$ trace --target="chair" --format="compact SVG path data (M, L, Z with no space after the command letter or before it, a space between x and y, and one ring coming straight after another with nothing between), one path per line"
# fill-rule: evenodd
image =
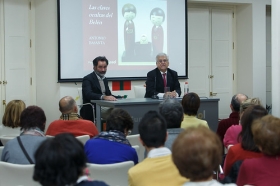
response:
M83 145L85 145L85 144L90 138L90 136L88 135L84 135L80 136L76 136L76 140L77 139L81 142L82 142Z
M82 88L78 88L77 91L78 89L78 94L79 96L77 100L79 101L79 104L78 105L80 108L81 109L83 105L91 105L93 110L93 122L96 123L95 119L96 121L95 112L94 105L93 105L90 103L83 103L83 99Z
M4 146L0 146L0 158L1 160L3 150L4 148Z
M17 137L16 135L2 135L1 137L0 135L0 139L3 145L4 147L5 145L8 141Z
M134 86L134 87L135 98L144 98L146 91L146 87L142 86Z
M125 162L110 164L94 164L88 163L87 165L90 173L90 177L95 180L100 180L105 182L109 185L114 186L128 186L128 170L135 165L133 161L127 161Z
M139 159L139 148L141 148L137 145L133 145L132 148L133 148L137 151L136 152Z
M129 135L126 137L128 141L129 141L132 146L137 146L135 145L139 146L138 161L139 162L143 161L145 152L145 148L144 147L140 142L139 138L139 134L135 134L137 135Z
M23 165L19 164L14 164L0 161L0 173L1 171L0 178L0 185L3 186L14 186L18 185L23 186L38 186L41 185L37 182L33 181L32 176L33 176L34 168L34 164Z

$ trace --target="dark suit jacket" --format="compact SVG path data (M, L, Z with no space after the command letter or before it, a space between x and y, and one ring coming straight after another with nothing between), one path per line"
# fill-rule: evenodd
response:
M164 86L163 79L161 73L158 69L159 68L155 68L155 69L147 73L146 90L145 98L149 98L155 94L156 95L159 93L164 93ZM178 82L178 77L177 72L168 68L167 71L167 87L170 87L170 91L172 91L176 90L176 91L180 97L181 94L181 90L179 80ZM156 82L156 89L155 86L155 80Z
M90 103L91 100L100 100L100 98L102 95L101 87L100 86L99 81L94 71L83 78L82 86L83 102L84 103ZM84 119L90 120L93 121L93 113L92 106L88 105L84 105L81 109L80 114L83 118ZM106 78L103 80L105 87L105 95L109 96L110 94L111 96L111 92L109 88L107 79Z

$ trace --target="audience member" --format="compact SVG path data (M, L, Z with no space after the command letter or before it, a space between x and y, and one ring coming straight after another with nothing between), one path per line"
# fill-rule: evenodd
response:
M2 120L3 126L2 126L0 134L3 135L19 135L20 133L20 116L22 112L25 108L26 107L24 102L21 100L12 100L7 104Z
M165 119L159 114L155 111L150 111L145 114L139 124L138 128L140 135L140 140L143 145L148 153L148 157L140 163L133 167L128 171L129 179L129 186L157 186L166 185L170 186L181 185L187 181L187 179L181 176L178 171L172 160L171 155L171 151L167 148L163 146L167 138L167 127Z
M240 142L240 139L239 141L238 137L242 129L242 126L240 121L239 124L238 125L234 125L230 127L229 127L225 134L223 142L225 147L228 148L232 147L231 146L236 144ZM240 108L240 120L241 120L243 114L247 108L253 105L261 105L261 103L259 99L257 98L251 98L253 99L248 99L241 103Z
M28 106L21 114L20 120L21 132L20 136L14 139L8 141L4 147L2 154L1 161L18 164L34 164L34 153L40 144L46 139L44 133L46 118L44 111L40 107L36 106ZM23 153L25 148L26 153L27 154ZM22 146L20 145L22 142Z
M159 112L167 122L167 127L168 137L165 143L165 147L166 147L171 150L172 145L177 136L185 129L180 128L182 120L183 120L183 109L181 104L175 99L165 99L159 106Z
M183 128L185 129L189 127L196 127L200 125L202 125L208 128L209 128L207 121L199 119L196 117L198 109L199 109L200 105L200 100L199 96L195 93L189 93L185 95L182 100L182 104L184 112L184 118L181 124L181 128Z
M230 107L231 111L232 111L228 118L227 119L223 119L219 122L217 130L217 135L220 137L221 141L222 142L223 142L224 136L228 128L232 126L233 125L238 125L239 123L239 118L240 104L247 99L249 98L244 94L239 93L239 94L234 95L231 100Z
M48 139L43 142L37 150L35 154L35 158L36 162L34 170L33 179L38 182L43 186L61 186L65 185L86 186L109 186L103 182L99 181L90 181L86 173L86 162L87 160L84 151L82 143L77 140L72 134L67 133L63 133L57 135L53 138Z
M61 133L72 133L74 136L89 135L91 139L92 137L97 135L98 131L96 127L92 121L82 119L78 114L78 109L75 101L72 97L68 96L64 96L59 102L59 109L62 114L61 115L59 120L56 120L51 123L50 124L46 132L46 135L49 135L54 136Z
M138 157L135 149L134 149L126 138L126 137L130 132L133 128L133 121L130 115L125 110L116 108L112 110L112 111L108 117L106 123L106 131L100 132L101 133L92 139L87 141L85 145L85 152L87 156L89 163L102 164L109 164L122 162L127 161L133 161L136 165L138 162Z
M178 76L177 72L168 68L169 64L169 59L166 53L159 53L156 57L156 62L157 68L154 69L147 73L146 87L146 91L145 98L150 98L154 96L157 96L162 99L165 94L169 96L170 97L178 97L181 95L181 91L180 84L178 80ZM169 87L169 90L165 91L165 87Z
M190 127L180 134L175 141L172 147L172 158L181 175L185 177L190 179L190 182L186 182L183 186L221 186L222 184L213 179L213 171L217 171L222 160L222 146L221 142L219 138L215 133L203 126L199 126L197 127ZM236 185L234 184L228 184L231 185Z
M279 158L280 152L280 119L275 117L271 115L268 115L261 118L262 119L255 120L252 126L252 132L254 137L254 141L256 145L257 145L259 149L264 155L263 157L259 158L248 159L244 160L241 166L237 181L237 184L241 186L246 185L280 185L280 168L279 170L280 162Z
M267 115L267 113L266 109L259 105L254 105L246 109L241 118L242 132L241 130L240 137L241 142L235 145L230 148L226 157L223 170L226 177L228 175L233 164L237 161L246 159L255 158L263 156L254 142L251 127L254 120L262 117L266 115Z
M108 85L108 81L105 76L107 69L108 63L108 59L104 56L97 56L93 61L93 69L94 71L83 78L82 86L83 102L84 103L90 103L91 100L99 100L116 101L116 97L112 95ZM93 113L93 109L91 105L85 105L81 108L80 112L81 116L85 119L93 121L94 118ZM103 108L102 112L102 116L104 119L107 115L108 108L106 106L105 108L101 107Z

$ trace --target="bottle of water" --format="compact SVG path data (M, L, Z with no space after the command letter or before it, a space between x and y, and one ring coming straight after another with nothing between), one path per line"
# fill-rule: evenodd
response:
M189 85L187 80L184 85L184 95L188 94L189 92Z

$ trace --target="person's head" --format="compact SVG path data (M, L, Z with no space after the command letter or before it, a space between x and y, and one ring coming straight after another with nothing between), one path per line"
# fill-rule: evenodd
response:
M168 68L169 64L169 57L164 53L159 53L156 57L156 64L158 69L162 72L166 72Z
M59 102L59 109L62 114L64 114L77 113L78 111L78 110L75 100L70 96L66 96L62 98L61 98Z
M195 93L192 92L187 94L183 97L182 101L182 105L183 107L184 113L190 116L197 115L197 112L200 106L200 100L199 96Z
M119 108L114 108L116 109L113 109L107 118L106 125L106 130L108 131L112 130L116 130L122 132L127 135L128 135L129 131L131 131L133 128L133 122L132 118L127 111L124 110Z
M20 121L21 130L26 130L38 127L41 131L43 131L45 130L46 117L44 112L40 107L36 106L28 106L26 109L25 108L21 114Z
M76 139L72 134L66 133L57 134L54 138L50 138L44 141L35 152L35 165L33 177L34 180L40 182L41 185L46 186L75 185L79 177L83 175L83 171L86 166L87 159L84 150L83 144Z
M183 109L181 104L175 99L165 99L164 101L159 104L159 113L163 116L167 123L167 128L180 128L182 120L183 120Z
M234 95L232 98L230 106L232 110L232 111L239 112L240 110L240 104L246 100L248 99L247 95L239 93L239 94Z
M222 161L222 146L221 141L217 135L213 132L205 127L201 126L196 127L192 127L188 128L180 134L178 136L175 140L172 147L172 158L174 163L178 169L181 175L188 178L192 181L200 181L205 180L212 176L214 170L218 170L219 165Z
M256 105L261 105L261 100L260 102L259 98L250 98L248 99L244 100L246 101L241 102L240 107L240 118L242 118L242 116L246 109L251 106Z
M252 132L254 137L254 141L255 143L264 154L270 156L275 156L280 155L280 119L271 115L268 115L254 121L252 127Z
M2 122L4 126L9 127L15 128L20 126L20 116L22 112L25 108L26 107L24 102L21 100L12 100L7 104L4 115L3 114Z
M143 117L138 126L138 130L140 135L140 138L144 146L150 148L157 148L163 146L164 146L167 136L167 125L165 120L160 114L155 111L148 111Z
M253 138L253 136L251 128L253 121L262 117L268 114L266 109L259 105L253 105L249 107L244 111L244 112L241 119L242 130L239 135L240 137L241 142L241 146L246 150L254 151L258 152L259 150L255 144Z
M136 9L134 5L129 3L128 3L124 5L122 9L122 14L124 18L128 21L129 21L133 20L136 16Z
M163 23L165 19L165 15L164 11L160 8L156 8L152 9L152 10L150 14L150 19L152 23L156 26L159 26Z
M104 56L100 56L96 57L93 61L93 68L96 74L102 77L106 74L108 63L108 61L106 57Z

